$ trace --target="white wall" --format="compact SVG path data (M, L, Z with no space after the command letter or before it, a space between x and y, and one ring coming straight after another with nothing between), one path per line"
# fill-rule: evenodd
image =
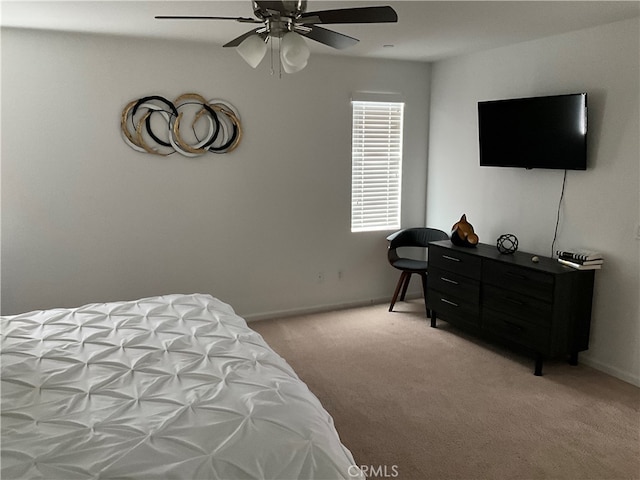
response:
M635 19L434 63L432 70L432 81L427 200L427 223L447 230L464 212L484 243L494 244L500 233L515 233L520 240L520 250L550 256L563 175L563 171L478 167L477 101L484 100L588 91L589 112L588 171L568 171L556 248L587 247L603 251L605 259L604 268L596 274L590 349L581 356L584 361L626 380L640 385L640 318L639 243L636 237L640 216L639 125L639 22Z
M350 229L350 93L358 90L401 93L406 99L405 165L402 224L422 225L425 217L426 162L428 121L429 65L415 63L365 60L314 55L305 70L292 76L270 76L268 58L255 72L233 51L207 45L3 29L2 40L2 314L178 292L208 292L233 305L244 317L258 317L277 312L311 309L390 298L397 276L386 261L386 232L351 234ZM173 99L186 91L228 100L240 110L245 138L234 153L189 159L178 155L162 158L132 151L119 136L121 110L131 100L155 93ZM320 271L325 277L321 284L316 277Z

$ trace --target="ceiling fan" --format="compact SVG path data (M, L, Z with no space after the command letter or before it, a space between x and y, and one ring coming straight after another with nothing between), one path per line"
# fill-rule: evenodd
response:
M274 38L278 39L281 64L286 73L293 73L301 70L306 66L309 55L309 50L303 38L304 37L337 49L343 49L357 44L360 40L319 26L329 24L382 23L396 23L399 17L391 6L378 6L349 8L306 12L307 0L283 1L252 1L255 18L243 17L200 16L177 16L157 15L155 19L185 20L233 20L241 23L260 24L260 26L226 43L223 47L236 47L239 54L254 68L262 61L267 49L267 42Z

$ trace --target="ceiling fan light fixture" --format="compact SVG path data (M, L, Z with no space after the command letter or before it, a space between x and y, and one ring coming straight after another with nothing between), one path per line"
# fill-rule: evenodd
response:
M260 35L256 34L250 36L241 43L236 49L239 55L254 69L258 66L264 57L267 51L267 45L263 38Z
M303 63L298 65L294 65L287 63L282 57L281 60L281 64L284 71L288 74L295 73L299 71L300 71L306 67L307 63L306 61Z
M286 73L294 73L303 69L307 64L310 55L310 51L303 37L297 33L293 32L287 32L282 36L280 47L280 56L283 67Z

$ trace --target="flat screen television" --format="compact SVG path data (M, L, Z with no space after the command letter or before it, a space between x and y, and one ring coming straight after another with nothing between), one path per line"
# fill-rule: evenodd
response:
M480 166L512 167L556 169L587 170L587 93L573 94L487 101L478 102L479 143Z

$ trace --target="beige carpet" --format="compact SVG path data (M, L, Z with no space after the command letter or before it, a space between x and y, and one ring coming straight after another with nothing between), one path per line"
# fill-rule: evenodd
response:
M546 362L542 378L533 376L533 360L467 336L442 321L433 330L424 316L422 300L397 303L395 312L389 313L385 305L255 322L249 325L287 360L332 415L343 443L351 450L358 464L368 466L371 478L429 479L640 479L640 389L584 365L573 367L560 361Z

